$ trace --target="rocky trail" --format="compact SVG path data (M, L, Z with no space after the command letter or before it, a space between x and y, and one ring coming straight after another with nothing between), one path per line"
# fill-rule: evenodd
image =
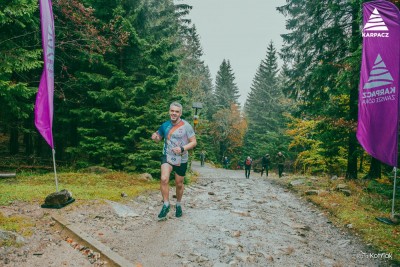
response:
M161 207L161 197L159 191L132 199L127 198L123 204L109 201L80 205L73 204L60 210L49 210L37 209L31 213L49 212L61 216L71 225L99 242L124 259L130 266L336 266L391 266L388 262L368 256L371 250L359 240L345 230L336 228L323 213L311 204L256 173L251 174L250 179L246 179L243 170L234 171L214 168L207 164L202 168L198 162L193 162L192 169L200 174L197 182L186 187L183 199L183 217L175 218L175 211L172 207L167 221L157 222L157 215ZM109 266L104 259L94 251L89 258L78 242L71 245L74 240L66 240L66 234L63 230L55 231L54 222L45 216L37 222L42 226L34 236L30 247L26 245L17 249L0 251L0 265L13 266ZM171 205L175 204L174 194L175 188L171 188Z

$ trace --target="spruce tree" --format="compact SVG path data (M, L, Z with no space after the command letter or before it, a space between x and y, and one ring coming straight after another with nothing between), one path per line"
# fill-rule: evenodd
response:
M1 5L0 18L0 63L0 102L2 103L0 107L0 133L9 136L8 140L8 151L0 151L9 154L16 154L20 152L21 142L23 134L24 136L26 152L31 152L34 133L36 133L33 123L33 105L39 82L43 66L42 48L40 38L39 10L37 2L29 1L18 0L14 1L3 1Z
M233 153L236 149L237 146L232 144L242 143L243 136L239 134L239 140L233 141L231 140L234 139L230 133L235 132L235 127L240 124L240 128L245 128L245 124L240 111L240 106L238 102L239 94L238 95L239 90L235 82L235 77L229 61L224 59L220 66L216 76L214 96L211 100L214 104L210 134L213 138L214 148L218 151L217 153L219 162L223 156L227 156L230 158L234 155L227 155L227 153Z
M215 91L214 93L216 101L216 107L219 111L219 109L230 109L231 104L235 104L239 105L238 100L239 96L239 90L235 82L235 76L229 61L224 59L220 66L216 76L215 87Z
M248 122L248 129L245 138L245 145L244 150L246 154L256 158L260 157L266 153L275 153L282 149L286 150L286 143L282 140L284 125L284 118L282 113L285 109L284 102L284 97L282 93L281 88L278 83L278 74L277 53L272 41L267 48L266 58L261 62L254 77L250 92L245 104L245 111Z

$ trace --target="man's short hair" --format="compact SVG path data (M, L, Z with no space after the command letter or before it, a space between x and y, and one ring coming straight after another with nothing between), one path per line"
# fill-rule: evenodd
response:
M173 102L170 104L170 108L173 106L179 107L182 113L183 109L182 105L178 102Z

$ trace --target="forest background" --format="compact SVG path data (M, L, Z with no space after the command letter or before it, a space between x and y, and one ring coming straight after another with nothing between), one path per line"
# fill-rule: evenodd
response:
M265 57L261 59L244 106L240 106L235 74L229 59L224 59L214 80L202 58L203 52L196 28L187 17L192 7L182 1L162 0L54 0L53 5L56 33L54 114L53 131L58 167L79 170L93 165L130 172L146 172L158 176L161 145L153 143L149 137L168 116L168 106L173 101L179 101L184 105L183 118L192 123L195 110L191 106L196 101L203 104L196 127L198 145L194 152L195 159L204 149L210 162L220 164L223 157L228 156L232 169L242 163L247 155L256 160L268 152L272 157L272 164L278 151L282 151L287 157L286 171L309 174L325 174L343 176L347 179L370 178L383 178L390 182L392 169L367 155L359 145L356 138L358 88L362 45L362 4L367 1L356 0L310 1L287 0L287 4L277 8L286 18L287 33L281 35L285 43L281 51L277 51L272 40L267 46ZM10 0L2 3L0 14L0 131L0 169L15 169L51 167L51 151L34 126L33 107L43 65L38 2L31 0ZM284 64L278 67L278 56ZM399 6L399 1L391 1Z

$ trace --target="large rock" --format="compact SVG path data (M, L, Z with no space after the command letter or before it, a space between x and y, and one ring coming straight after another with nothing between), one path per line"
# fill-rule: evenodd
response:
M348 189L348 185L344 184L339 184L336 186L336 190L337 190L340 191L338 190Z
M72 197L72 193L67 190L64 189L60 191L52 193L45 198L45 205L54 206L61 206L66 204Z
M290 182L291 187L292 186L295 186L304 184L305 180L303 179L296 179L298 180L294 180Z
M152 175L149 173L142 173L141 175L140 173L140 178L145 180L150 181L153 179Z

